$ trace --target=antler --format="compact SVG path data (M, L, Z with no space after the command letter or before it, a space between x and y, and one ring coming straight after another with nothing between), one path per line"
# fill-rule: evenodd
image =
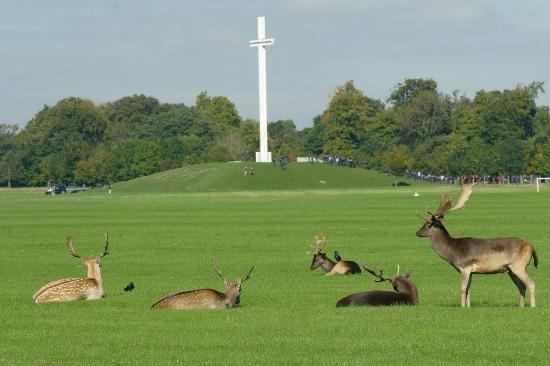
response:
M106 232L104 233L105 243L104 251L103 254L98 258L103 258L105 256L109 254L108 248L109 240L109 236L108 232Z
M226 278L223 275L219 270L217 266L216 259L214 258L212 258L212 265L214 270L218 275L219 276L225 281L223 282L227 282Z
M78 258L82 258L76 251L74 247L74 245L72 241L72 237L68 237L67 240L67 244L68 248L70 251L72 256Z
M366 271L370 273L377 278L379 279L374 282L380 282L387 281L392 282L392 279L383 277L383 270L380 270L378 274L376 273L375 272L375 271L368 268L364 265L363 266L363 267Z
M254 265L253 265L247 275L242 281L241 279L241 283L245 282L246 281L251 278L251 274L255 267Z
M456 204L452 207L453 196L449 197L446 192L442 194L438 210L433 216L442 216L446 214L463 208L470 196L473 191L473 189L477 184L474 182L469 184L465 184L462 180L460 183L461 187L461 194Z
M469 198L473 191L473 188L478 184L474 182L466 185L461 180L461 195L455 206L448 211L451 212L462 208L465 204Z
M311 246L314 250L313 252L309 251L305 253L309 255L314 255L319 253L323 248L324 246L328 244L329 240L328 239L328 235L322 233L318 233L320 234L314 236L315 244L315 246Z

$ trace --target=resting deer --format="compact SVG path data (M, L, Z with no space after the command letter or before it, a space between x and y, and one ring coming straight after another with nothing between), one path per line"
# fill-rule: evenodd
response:
M104 295L102 284L101 269L101 259L108 254L108 233L105 233L105 246L102 254L95 258L83 258L76 252L71 238L67 238L67 245L72 256L81 259L88 268L88 273L86 278L68 278L50 282L38 290L33 297L34 303L70 301L82 299L91 300L101 299Z
M352 274L361 273L361 270L358 264L352 261L348 261L342 260L335 262L328 258L326 254L323 250L323 248L328 242L328 237L323 234L315 235L315 244L313 253L309 251L305 253L314 256L309 270L314 270L320 266L325 270L327 276L335 275Z
M223 280L227 290L223 293L213 289L199 289L180 292L167 296L152 305L152 308L161 309L221 309L232 308L240 303L241 285L251 277L254 267L253 265L244 279L238 279L234 281L230 281L225 278L218 269L214 258L212 264L214 270Z
M536 268L538 264L538 258L534 247L525 240L515 237L503 237L483 239L470 237L458 238L452 238L442 223L444 215L462 208L472 193L474 184L461 184L461 195L455 206L451 208L453 199L443 192L437 212L433 214L429 212L425 223L415 234L419 237L430 237L433 249L445 260L455 268L461 275L461 307L470 307L470 290L473 273L490 274L507 272L520 292L519 306L524 307L526 288L529 288L531 307L535 307L535 284L529 277L526 271L532 257Z
M391 283L395 291L372 291L364 292L348 295L337 302L336 307L359 306L380 306L403 305L418 305L418 291L416 286L410 279L411 274L409 270L404 276L399 276L399 265L397 268L397 275L393 278L389 278L383 277L383 271L381 270L377 273L363 265L366 271L378 278L375 282L380 282L387 281Z

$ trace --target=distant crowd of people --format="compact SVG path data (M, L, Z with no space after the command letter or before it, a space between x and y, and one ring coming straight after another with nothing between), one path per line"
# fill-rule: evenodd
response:
M342 166L346 166L351 168L355 168L358 166L358 162L352 159L339 156L331 156L333 155L324 154L322 159L324 163L327 163L333 165Z
M466 178L469 180L473 180L485 184L534 184L535 182L536 176L532 175L517 175L503 176L497 175L499 176L470 176ZM429 174L425 174L418 171L410 170L406 172L407 179L408 178L427 181L435 183L448 184L457 184L460 178L456 177L451 177L442 175L438 176Z

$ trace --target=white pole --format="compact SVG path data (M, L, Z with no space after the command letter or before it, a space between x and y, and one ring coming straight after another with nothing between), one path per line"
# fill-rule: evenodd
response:
M259 162L270 162L271 159L267 160L267 154L268 150L267 141L267 96L266 63L266 50L264 45L258 47L259 77L259 97L260 141L260 157L256 159ZM261 40L265 39L265 17L258 17L257 21L258 29L258 39Z
M536 178L536 181L537 193L539 193L539 178Z
M259 107L260 151L256 153L256 162L271 162L271 154L268 150L267 121L267 98L266 63L266 46L274 44L274 40L265 38L265 17L257 17L258 35L258 39L249 42L249 47L258 47L258 64L259 86Z

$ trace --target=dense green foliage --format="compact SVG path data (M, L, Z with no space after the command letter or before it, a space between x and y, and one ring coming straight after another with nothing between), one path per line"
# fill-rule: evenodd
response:
M472 309L460 309L459 275L431 249L426 238L416 238L414 234L421 224L414 211L435 206L445 186L414 187L421 195L415 198L411 189L401 188L342 189L310 190L155 194L156 180L136 180L135 194L117 183L111 197L103 190L51 197L35 192L0 190L0 219L5 229L0 239L2 294L0 301L0 363L8 365L231 364L368 364L400 365L412 363L426 365L457 364L546 364L550 338L548 277L550 269L545 263L550 253L545 243L550 234L548 203L549 190L536 194L532 187L482 187L476 191L464 209L446 217L447 228L455 236L483 236L516 235L534 243L542 262L538 269L530 268L530 274L537 285L537 309L517 309L518 292L507 275L473 276ZM331 277L307 270L312 259L304 254L317 232L326 232L331 240L328 250L338 250L344 258L365 262L393 274L397 263L412 271L412 277L419 289L420 305L412 307L336 309L335 302L346 294L373 289L389 290L388 284L376 284L370 275ZM77 250L85 256L101 252L103 230L110 230L110 255L103 259L104 300L33 305L32 294L49 280L86 275L84 266L68 253L64 238L73 234ZM162 296L181 290L208 287L222 290L223 284L210 267L211 258L216 256L222 271L229 279L245 275L252 264L257 265L251 279L244 284L240 307L229 311L153 311L149 306ZM121 291L130 280L137 286L131 294ZM284 184L284 174L273 181L274 187ZM388 187L387 176L378 177L381 186ZM327 167L343 175L348 169ZM180 177L180 188L186 185L187 177ZM288 172L299 168L291 165Z
M283 154L289 157L329 154L354 159L373 169L393 172L398 175L409 169L436 175L484 175L498 176L528 174L550 176L550 115L548 106L536 106L535 99L543 91L543 83L537 82L501 91L478 91L473 99L439 92L435 81L430 79L408 79L396 86L385 104L368 96L349 81L337 87L325 111L315 118L312 126L298 132L292 119L275 121L268 125L270 151L276 156ZM135 95L97 106L89 100L69 97L52 106L45 106L19 133L15 127L0 123L0 184L21 186L44 185L50 183L69 183L97 185L126 180L181 166L188 163L235 161L251 161L258 148L258 123L253 120L242 120L234 104L227 97L210 95L203 91L197 96L195 105L163 104L153 97Z

